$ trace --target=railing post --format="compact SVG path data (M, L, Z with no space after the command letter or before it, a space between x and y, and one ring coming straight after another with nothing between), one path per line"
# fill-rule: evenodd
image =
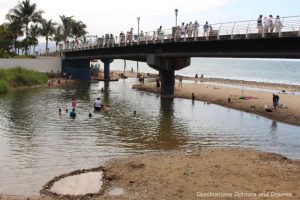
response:
M147 46L148 43L148 33L146 31L145 36L145 40Z
M186 32L184 35L184 41L186 41Z
M233 32L235 27L236 22L235 22L232 29L231 34L231 39L235 39L234 38Z
M251 21L249 21L246 31L246 39L249 39L249 33L248 35L249 28Z
M222 25L221 23L218 31L217 39L220 40L220 33Z

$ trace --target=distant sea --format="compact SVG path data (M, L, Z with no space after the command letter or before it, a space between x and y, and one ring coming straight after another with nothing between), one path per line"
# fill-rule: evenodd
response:
M300 59L260 59L238 58L191 58L191 65L181 70L175 72L176 75L193 76L197 73L199 77L202 73L206 77L234 79L252 81L262 82L281 83L297 85L300 85ZM145 63L139 61L139 72L146 72L153 73L158 72L151 68ZM124 60L115 60L111 65L111 70L123 70L124 66ZM126 70L130 70L133 66L134 71L136 71L137 66L136 62L132 61L126 61ZM103 69L103 63L100 62L101 69Z

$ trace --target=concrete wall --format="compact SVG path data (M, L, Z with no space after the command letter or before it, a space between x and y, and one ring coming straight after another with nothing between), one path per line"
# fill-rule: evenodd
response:
M39 58L32 59L26 58L28 59L0 59L0 69L5 68L13 68L17 66L19 66L26 69L30 69L41 72L49 72L53 71L54 73L58 72L61 73L62 71L62 67L61 58L59 57L37 57Z

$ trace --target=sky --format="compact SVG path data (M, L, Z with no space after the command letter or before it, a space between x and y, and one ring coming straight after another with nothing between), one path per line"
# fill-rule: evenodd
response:
M118 35L121 30L125 32L130 30L132 26L137 33L137 25L138 27L137 17L140 17L140 30L147 31L151 31L156 30L160 25L164 29L168 29L175 25L175 14L174 10L178 8L178 23L198 20L201 25L207 21L210 23L216 23L238 21L257 19L258 14L262 14L265 16L270 14L283 16L293 16L300 15L300 0L150 0L146 1L142 0L84 0L80 1L76 0L31 0L31 3L37 3L37 8L44 11L44 18L53 20L59 23L59 15L74 16L74 19L84 22L87 26L87 31L92 35L102 35L106 33L111 33ZM18 0L0 0L0 24L6 22L5 17L9 10L18 4Z

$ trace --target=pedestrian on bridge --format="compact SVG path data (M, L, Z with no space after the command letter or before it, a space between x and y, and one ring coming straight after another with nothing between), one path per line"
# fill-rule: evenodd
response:
M262 21L262 17L264 16L260 15L259 16L257 20L257 25L258 33L262 33L262 28L263 26Z
M276 32L281 32L281 29L283 26L279 16L278 14L277 16L274 23L275 31Z
M208 34L209 24L208 26L208 21L206 21L205 25L203 27L204 32L204 36L207 36Z

